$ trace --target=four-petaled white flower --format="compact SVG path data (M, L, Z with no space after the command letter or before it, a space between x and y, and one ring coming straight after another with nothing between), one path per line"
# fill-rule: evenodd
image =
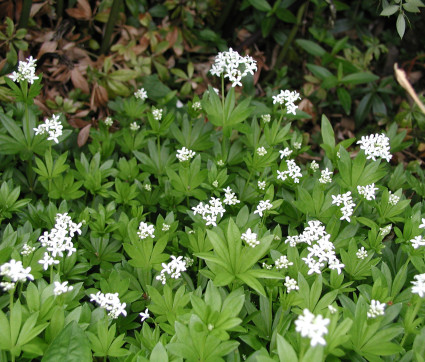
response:
M261 181L259 180L257 184L259 189L261 190L265 190L266 185L266 181Z
M151 317L150 316L148 312L148 308L146 308L144 312L139 313L139 314L141 317L141 322L143 322L147 319Z
M256 213L261 217L263 216L263 212L271 209L273 205L270 202L270 200L261 200L257 208L254 212L255 215Z
M322 337L328 333L328 327L331 319L325 318L321 315L314 316L308 309L304 309L303 314L299 316L297 320L295 321L296 331L300 333L302 337L308 337L310 340L310 345L313 347L319 344L325 346L327 341Z
M273 104L278 104L283 105L285 104L288 113L296 114L296 109L299 107L293 103L301 98L299 92L286 90L285 91L281 90L281 91L277 96L273 96Z
M147 93L144 88L141 88L137 90L134 94L135 97L142 100L143 101L147 99L148 98Z
M371 304L367 313L367 317L370 318L376 318L376 317L384 315L385 311L386 304L384 303L380 303L379 301L371 299Z
M73 286L68 286L68 281L65 281L62 283L55 281L54 284L55 286L54 291L54 295L57 296L58 296L69 291L73 290Z
M280 158L283 159L285 157L287 157L291 155L293 151L294 150L291 150L287 147L286 146L284 150L280 150L279 152L280 154Z

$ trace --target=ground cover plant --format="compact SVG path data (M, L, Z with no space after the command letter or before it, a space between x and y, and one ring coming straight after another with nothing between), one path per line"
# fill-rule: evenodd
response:
M412 153L421 148L421 105L402 103L395 122L389 119L393 79L382 79L369 69L371 58L362 64L346 38L327 37L326 46L304 38L294 42L311 57L305 64L306 74L302 89L288 87L290 67L280 69L272 86L268 82L262 95L257 93L262 59L225 46L215 54L204 77L195 75L195 67L189 60L185 70L165 67L165 46L153 42L150 59L157 73L145 75L136 82L131 79L142 65L122 43L115 51L128 55L127 69L116 69L112 58L106 57L100 68L74 48L83 61L65 76L83 91L73 90L75 97L40 102L46 87L52 93L54 80L65 69L57 62L47 75L35 69L40 60L28 55L12 68L3 68L0 117L0 222L0 360L85 361L98 360L125 361L424 361L425 352L424 306L425 290L425 249L424 172ZM260 20L264 39L271 35L276 18L290 18L290 1L271 9L267 1L249 1L254 15ZM382 15L408 19L406 12L415 12L421 1L399 1L396 5L385 2ZM358 132L342 130L325 110L339 110L351 115ZM187 27L190 22L173 1L165 3ZM83 0L69 13L81 18L90 15ZM104 81L93 87L90 100L83 92L94 79ZM307 121L320 131L306 133ZM164 8L160 6L151 12L160 18ZM167 72L173 73L179 82L167 81ZM396 31L403 36L402 21L397 21ZM372 133L366 122L377 118ZM98 117L95 121L87 121L89 113ZM13 21L7 30L15 34ZM18 29L15 41L23 39ZM207 23L209 13L200 18ZM133 18L139 10L133 7Z

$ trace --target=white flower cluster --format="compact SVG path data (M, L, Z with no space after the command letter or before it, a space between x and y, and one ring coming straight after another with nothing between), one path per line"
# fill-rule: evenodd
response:
M135 97L143 101L147 99L148 98L147 93L144 88L141 88L137 90L134 94Z
M131 131L135 132L136 131L140 129L140 124L139 126L136 122L132 122L129 127Z
M176 158L177 157L181 163L182 162L183 162L193 158L195 156L196 152L193 151L188 149L185 147L181 148L183 149L177 150Z
M299 287L295 279L293 279L288 276L286 276L284 285L287 289L287 291L288 295L291 291L292 290L299 290Z
M212 197L209 201L209 204L204 205L201 201L196 207L192 207L194 215L198 214L202 215L202 217L206 222L206 226L210 225L217 226L217 216L219 215L222 217L225 211L226 211L220 199Z
M390 224L382 228L380 228L380 235L383 237L387 236L391 231L392 227L392 225Z
M235 205L241 202L238 200L235 193L234 193L230 187L225 188L227 189L223 189L225 193L225 198L223 201L224 204L229 205Z
M35 130L35 135L41 135L45 133L49 133L49 137L46 139L48 140L52 140L56 143L59 143L58 136L59 138L62 134L63 127L62 125L59 121L60 116L58 115L53 115L51 119L46 119L44 124L40 124L37 128L33 128L34 132Z
M170 275L171 278L177 279L181 276L181 272L185 271L187 270L187 266L185 261L183 260L183 256L176 257L172 255L171 256L172 261L167 264L166 263L162 263L163 268L160 273L161 274L156 277L156 279L161 281L162 285L166 283L166 274Z
M201 102L197 101L195 102L193 102L192 107L193 110L198 111L202 109L202 107Z
M162 228L161 230L164 231L168 231L170 229L170 225L165 223L163 223Z
M314 172L316 172L319 168L319 164L314 160L313 160L310 165L311 170Z
M270 270L274 267L273 266L268 264L264 262L263 261L262 266L264 269Z
M387 202L393 206L394 206L399 202L400 198L400 197L396 195L391 193L391 191L389 191L389 201Z
M417 294L422 298L425 296L425 273L423 274L415 275L413 278L417 280L415 281L410 282L414 285L412 288L412 293Z
M275 263L276 269L286 269L290 266L293 265L293 262L291 262L288 260L286 255L281 255L276 261L275 259Z
M360 259L365 259L368 255L368 254L364 247L361 247L356 253L357 258Z
M364 196L368 201L375 200L375 191L379 190L376 188L374 183L372 183L372 184L364 186L357 186L357 189L359 194Z
M218 181L219 180L215 180L212 182L212 186L216 188L217 188L219 184Z
M278 175L277 178L283 181L285 181L288 177L292 178L295 183L299 183L299 178L302 177L301 171L300 167L296 165L295 160L286 160L287 168L289 168L285 171L281 171L277 170Z
M367 157L367 159L371 159L375 162L378 157L385 159L388 163L392 157L390 153L389 138L383 134L377 135L379 134L374 134L367 136L363 136L360 141L356 143L360 145L360 149L364 150Z
M263 216L263 212L271 209L273 205L270 202L270 200L264 200L266 201L261 200L258 205L256 211L254 211L254 214L258 213L257 214L261 217Z
M269 114L263 114L265 115L261 115L261 120L265 123L270 123L271 119L271 115Z
M421 236L417 236L410 240L414 249L417 249L422 246L425 246L425 239Z
M215 62L212 66L210 71L212 75L220 76L224 73L224 78L228 78L231 83L232 81L232 88L238 85L242 87L241 79L248 74L254 75L254 73L257 69L256 62L253 58L248 55L244 57L240 56L238 52L234 51L230 48L228 52L219 52L215 58Z
M0 266L0 275L9 278L12 282L4 282L0 283L0 287L2 287L4 291L10 290L14 288L16 282L20 281L23 282L27 280L34 280L33 274L30 274L31 270L31 267L24 268L21 261L17 261L12 259L7 263L5 263Z
M18 67L18 71L17 72L15 71L9 75L7 76L10 78L15 82L27 81L28 83L33 84L35 80L37 80L39 77L35 75L36 66L35 62L38 61L31 56L26 59L26 63L25 61L19 61Z
M255 248L260 242L257 238L257 234L252 232L250 228L248 228L246 232L241 235L241 239L245 241L250 247Z
M63 252L67 252L69 257L76 250L72 241L72 237L76 234L81 235L81 229L82 223L77 224L73 222L71 218L67 213L61 214L57 213L54 227L48 233L47 231L42 235L38 239L43 247L46 247L47 250L44 254L44 258L38 261L43 265L44 270L47 270L50 265L58 264L60 260L54 259L58 256L63 257Z
M259 180L257 184L259 189L261 190L265 190L266 185L266 181L261 181Z
M263 156L267 154L267 150L263 147L259 147L258 149L257 147L257 153L259 156Z
M349 222L351 222L350 216L352 216L354 209L356 205L353 201L350 190L348 192L344 194L332 195L333 200L331 204L337 204L335 205L339 206L343 203L343 207L341 209L342 214L343 214L340 220L346 220Z
M21 253L22 256L27 256L33 253L36 249L36 248L31 246L26 243L25 243L22 248Z
M379 301L371 299L371 304L367 313L367 317L370 318L376 318L376 317L384 315L385 311L386 304L384 303L380 303Z
M327 169L321 171L321 177L319 178L319 182L323 184L331 183L332 182L332 178L331 177L333 174L333 172L328 170L328 168L325 168Z
M119 298L118 293L108 293L104 294L99 291L95 294L90 294L90 301L95 301L100 307L105 309L109 312L108 314L112 319L117 319L120 314L126 317L127 313L125 309L127 303L121 303Z
M327 318L323 318L322 314L316 316L307 309L303 309L303 314L299 316L295 322L296 331L300 333L302 337L306 337L310 338L310 345L313 347L319 344L325 346L326 342L323 336L327 334L329 329L327 327L331 321Z
M69 291L73 290L73 286L68 286L68 281L66 281L62 283L55 281L54 284L55 286L54 291L54 295L57 296L58 296Z
M160 121L162 119L162 115L163 111L162 109L153 109L152 112L152 114L155 120Z
M292 150L287 147L286 146L284 150L280 150L279 152L280 154L280 158L283 159L284 157L288 157L292 154L293 150Z
M156 237L155 236L154 234L155 230L153 225L149 225L146 223L142 221L139 225L139 230L137 233L137 234L142 240L147 238L148 236L152 238Z
M306 257L302 258L309 268L308 275L315 273L320 274L322 269L327 262L329 269L336 269L340 275L342 269L345 265L340 262L335 253L333 243L329 240L331 235L326 232L325 228L319 220L309 220L308 225L300 235L296 236L288 236L284 243L288 243L293 247L300 243L306 243L310 246L306 249L310 252Z
M283 89L277 96L273 96L273 104L277 103L281 105L285 104L288 113L296 114L296 109L299 107L293 103L301 98L298 92L294 91L292 92L288 90L283 91Z
M113 125L113 119L110 117L106 117L104 121L105 125L109 127Z

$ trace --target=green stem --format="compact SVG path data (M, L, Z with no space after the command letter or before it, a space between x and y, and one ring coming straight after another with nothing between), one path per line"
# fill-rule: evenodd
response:
M277 58L274 66L272 71L268 73L264 80L266 84L275 74L275 69L281 69L282 63L286 56L291 44L293 41L297 33L299 27L302 22L302 19L308 3L307 1L299 7L297 14L297 21L294 25L279 54Z
M56 3L56 13L57 19L61 18L63 16L64 2L63 0L57 0Z
M119 10L121 6L122 2L122 0L113 0L107 24L106 25L103 39L102 40L101 48L100 50L101 54L105 54L106 52L109 48L112 35L114 27L117 21L120 14Z
M9 310L12 310L13 308L13 297L16 286L14 288L9 291L10 297L9 306Z
M32 4L32 0L24 0L22 6L21 14L20 19L18 24L18 28L27 28L30 15L31 8Z

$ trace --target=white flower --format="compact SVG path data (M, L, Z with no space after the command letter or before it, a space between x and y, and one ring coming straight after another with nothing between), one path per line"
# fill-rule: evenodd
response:
M7 263L5 263L0 266L0 275L8 277L12 282L22 281L22 282L27 280L25 279L34 280L34 278L32 274L30 274L31 268L31 267L24 268L21 261L17 261L13 259L12 259Z
M186 265L186 267L189 267L193 265L194 261L195 260L187 256L186 255L183 259Z
M292 290L299 290L299 286L297 284L296 280L291 278L288 276L286 276L284 285L287 289L287 291L288 295L291 291Z
M241 202L238 200L235 193L233 193L230 187L225 188L227 189L223 189L225 192L225 198L223 201L224 204L229 205L235 205Z
M425 296L425 274L414 275L414 279L416 279L416 281L414 281L410 282L414 285L412 288L412 293L417 294L422 298Z
M202 217L206 222L206 226L210 225L217 226L216 221L217 223L217 216L219 215L222 217L225 211L222 203L220 199L212 197L209 201L209 204L204 205L201 201L196 207L192 207L194 215L198 214L202 215Z
M201 103L198 100L197 102L193 102L192 106L192 110L193 109L196 111L198 111L202 109Z
M161 274L156 277L156 279L161 281L162 285L166 283L166 274L170 275L171 278L177 279L181 276L181 272L185 271L187 270L185 261L183 260L183 256L176 257L172 255L171 256L172 261L167 264L166 263L162 263L163 268L160 273Z
M148 318L150 318L150 316L148 312L148 308L146 308L144 312L139 313L139 314L141 317L141 322L143 322Z
M218 181L219 180L215 180L212 182L212 186L216 188L217 188L219 184Z
M26 256L27 256L31 254L35 251L36 248L31 246L26 243L25 243L22 248L21 253L21 255Z
M417 249L422 246L425 246L425 239L421 236L417 236L410 240L414 249Z
M310 167L314 173L315 172L319 169L319 164L314 160L313 160L310 165Z
M116 319L121 314L124 316L128 315L125 309L127 303L121 303L119 298L118 293L108 293L104 294L99 291L95 294L90 294L90 301L95 301L100 307L105 309L109 312L108 314L111 318Z
M67 292L73 290L73 286L67 286L68 282L69 281L66 281L62 283L55 281L54 284L55 286L54 291L54 295L57 296Z
M176 158L177 157L181 163L182 162L183 162L193 158L195 156L196 152L193 151L188 149L185 147L181 148L183 149L177 150Z
M400 198L400 197L396 195L391 193L391 191L389 191L389 201L388 199L389 204L394 206L399 202Z
M49 266L56 264L59 264L59 260L54 259L52 256L50 256L48 252L45 252L44 255L43 259L39 260L38 263L42 264L44 270L47 270Z
M308 309L304 309L303 314L299 316L297 320L295 321L296 331L300 333L302 337L306 337L310 338L310 345L313 347L319 344L325 346L327 341L322 337L328 333L327 325L328 326L330 322L329 318L325 318L321 315L314 316Z
M151 189L151 184L145 184L144 187L145 190L150 192L152 188Z
M130 125L130 130L134 132L140 129L140 124L139 126L136 122L132 122Z
M261 190L265 190L266 185L266 181L261 181L259 180L257 184L259 189Z
M368 200L370 201L375 199L375 191L379 190L376 188L374 183L372 183L372 184L364 186L357 186L358 193L366 198L366 200Z
M39 79L39 77L35 75L36 65L36 61L38 61L31 56L26 59L26 63L25 61L19 61L18 67L18 71L17 72L15 71L9 75L7 76L10 78L15 82L27 81L29 84L33 84L35 80Z
M109 127L113 125L113 121L111 117L106 117L104 121L105 125Z
M223 159L222 161L221 159L217 161L217 165L220 166L224 166L224 164Z
M390 233L391 231L392 225L390 224L382 228L380 228L380 234L383 238L384 237Z
M162 119L162 115L163 111L162 109L153 109L152 112L152 114L155 120L160 121Z
M335 314L337 311L337 309L331 305L329 305L328 308L331 314Z
M15 283L11 282L0 282L0 286L3 290L4 291L6 292L15 288Z
M231 47L228 52L221 52L215 57L215 61L210 71L212 75L220 76L224 74L224 78L228 78L231 83L232 81L232 88L238 85L241 86L242 84L240 80L248 74L254 75L254 71L258 70L257 69L256 62L252 57L248 56L242 57L235 51L234 52Z
M168 231L170 229L170 225L165 223L163 223L162 227L162 231Z
M383 134L377 135L379 134L374 134L367 136L363 136L360 141L356 143L360 145L360 149L364 150L367 157L367 159L371 159L375 162L378 157L385 159L388 163L392 157L390 153L389 138Z
M361 247L356 253L357 258L361 259L365 259L368 255L368 254L364 247Z
M293 145L294 148L299 150L300 148L301 150L302 144L301 142L300 142L294 142Z
M155 236L154 234L155 230L153 225L149 225L146 223L142 221L139 225L139 230L137 233L137 234L142 240L148 237L154 238Z
M290 150L287 146L284 150L280 150L279 152L280 154L280 158L283 159L285 157L287 157L291 155L293 151L294 150Z
M269 210L271 209L273 205L270 202L270 200L265 200L264 202L262 199L257 207L256 211L254 211L254 214L258 213L258 214L261 218L263 215L263 211Z
M327 169L321 171L321 178L320 176L319 182L323 184L330 183L332 182L332 178L331 177L333 174L333 172L328 170L328 168L325 168Z
M261 115L261 120L265 123L269 123L271 120L271 115L269 114L263 114L265 115Z
M295 115L296 113L296 109L299 107L294 104L295 101L301 99L301 98L298 92L294 91L292 92L288 90L283 91L283 89L277 96L273 96L273 104L277 103L281 105L285 104L285 105L287 109L287 113L291 113Z
M337 204L335 205L339 206L343 203L343 207L341 209L342 214L343 214L340 220L346 220L349 222L351 221L350 216L352 216L354 208L356 205L353 201L351 196L351 192L349 190L348 192L344 194L332 195L333 200L331 204Z
M246 232L241 235L241 239L245 241L250 247L254 248L258 245L261 243L259 242L261 241L257 240L257 234L252 232L250 228L248 228Z
M286 255L283 255L278 258L280 259L275 260L275 263L276 269L286 269L290 266L294 264L288 260Z
M273 266L268 264L264 262L263 261L262 266L263 268L269 270L271 270Z
M419 225L419 228L425 229L425 218L422 218L421 222L423 223Z
M134 94L135 97L142 100L143 101L147 99L148 98L147 93L144 88L141 88L137 90Z
M63 125L59 122L60 115L53 115L51 119L45 119L45 123L41 124L36 128L33 128L34 132L35 130L35 135L43 134L47 132L50 136L46 139L48 140L52 140L56 143L59 143L58 136L59 138L62 134Z
M339 275L340 273L341 275L342 268L343 268L346 266L340 262L335 256L334 258L330 258L328 261L328 268L332 270L332 269L336 269Z
M370 318L375 318L378 316L384 315L385 311L384 312L386 305L385 303L380 303L379 301L375 300L371 300L371 304L367 313L367 317Z
M258 148L257 149L257 153L259 156L263 156L267 154L267 152L265 148L264 147L260 147Z
M285 171L281 171L277 170L278 175L277 178L283 181L285 181L288 177L292 178L295 183L299 183L299 178L302 177L301 171L301 167L297 166L294 160L286 160L286 164L288 169Z

